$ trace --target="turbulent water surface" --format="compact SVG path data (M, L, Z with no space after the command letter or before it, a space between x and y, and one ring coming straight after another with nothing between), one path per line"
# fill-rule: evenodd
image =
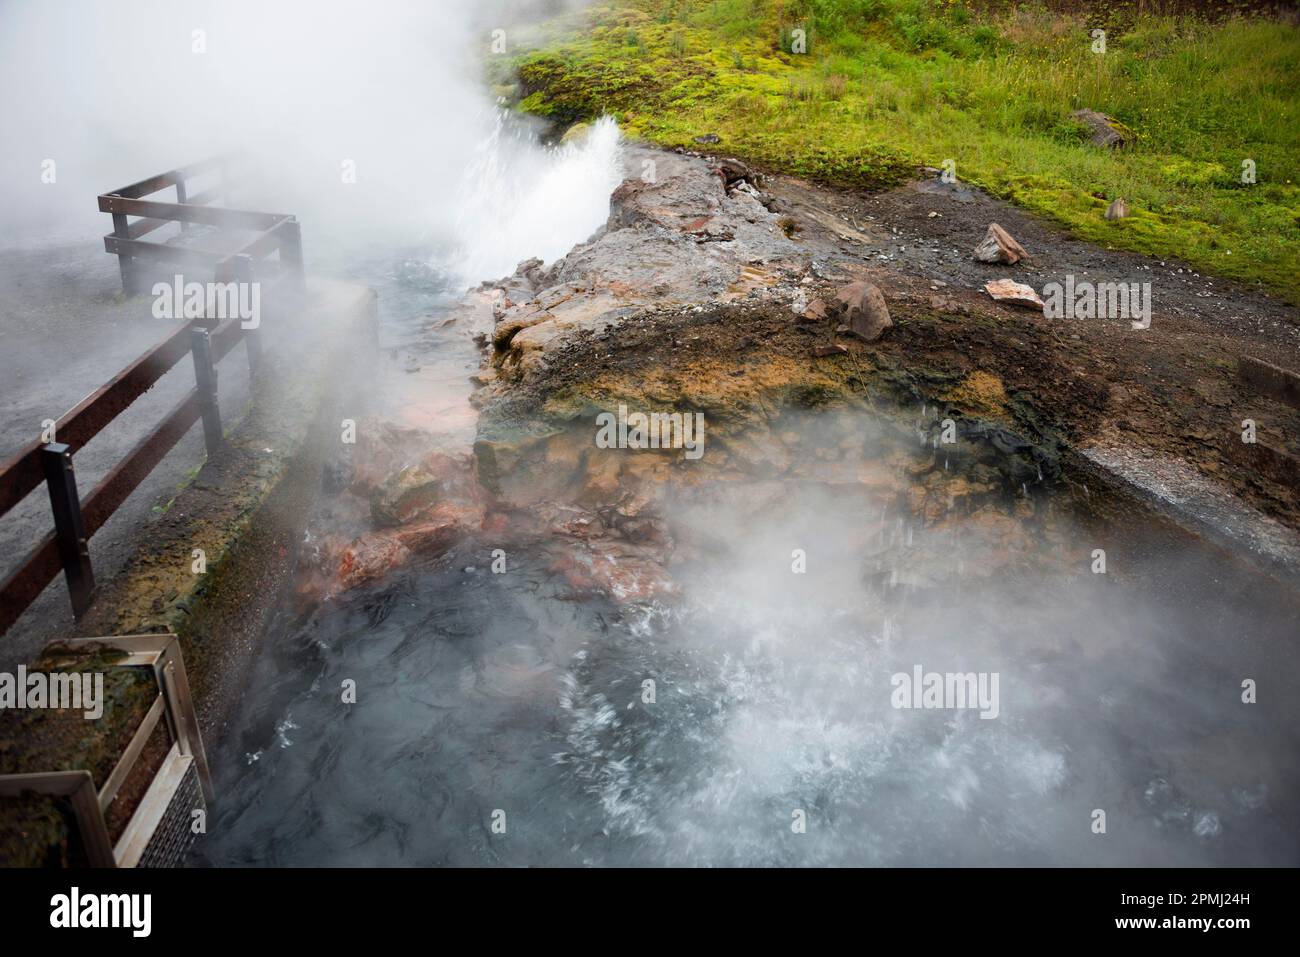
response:
M276 626L267 637L236 726L214 749L220 809L196 862L293 865L576 864L832 865L1019 864L1295 864L1296 741L1294 622L1271 605L1268 587L1197 551L1125 548L1139 558L1125 574L1091 575L1088 539L1044 538L1015 574L981 575L961 522L939 533L911 525L892 506L897 489L852 495L833 483L802 481L677 490L669 519L689 558L674 572L683 592L675 602L622 605L575 597L542 557L515 550L507 574L490 573L492 542L475 540ZM891 677L919 666L928 671L998 673L997 718L976 712L893 708ZM869 461L892 451L869 419L855 413L811 428L808 442ZM1242 679L1259 680L1266 704L1241 703ZM392 300L426 287L399 268ZM807 573L791 573L794 548L808 552ZM355 681L357 704L342 704L341 688ZM1093 834L1096 810L1106 812L1106 834ZM756 495L774 503L753 516Z

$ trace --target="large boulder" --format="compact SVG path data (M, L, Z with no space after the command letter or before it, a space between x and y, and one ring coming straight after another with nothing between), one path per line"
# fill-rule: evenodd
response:
M893 323L882 293L874 284L860 280L840 288L836 291L835 304L839 318L848 328L849 333L867 342L875 341Z
M1010 234L997 223L991 223L982 241L975 247L973 255L976 260L987 263L998 263L1012 265L1027 257L1029 253Z

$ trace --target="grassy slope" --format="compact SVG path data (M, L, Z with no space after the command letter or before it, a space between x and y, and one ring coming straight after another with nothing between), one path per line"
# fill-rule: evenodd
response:
M522 109L566 122L614 112L629 132L668 146L689 145L696 134L718 133L726 150L766 166L831 182L872 186L895 182L920 165L938 167L951 158L959 178L1055 219L1088 240L1188 262L1236 278L1261 281L1300 303L1300 29L1272 21L1203 21L1142 17L1109 32L1105 55L1094 54L1087 21L1018 5L974 16L954 0L614 0L546 26L528 39L533 49L509 63ZM1133 147L1111 153L1088 146L1068 114L1084 106L1110 114L1138 134ZM1106 223L1101 212L1117 195L1129 200L1134 215L1120 223ZM789 52L793 27L807 31L807 54ZM1257 184L1239 182L1245 158L1256 162Z

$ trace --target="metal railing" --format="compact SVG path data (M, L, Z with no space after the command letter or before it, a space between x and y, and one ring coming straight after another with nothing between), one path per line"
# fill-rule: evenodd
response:
M133 867L143 860L156 862L167 856L183 855L185 848L150 849L151 841L168 818L184 813L187 831L189 815L214 800L211 780L179 643L173 634L79 639L60 643L59 648L94 651L106 647L124 652L124 657L113 667L151 667L159 692L113 769L98 789L88 769L0 775L0 798L16 798L28 793L64 798L71 803L87 862L93 867ZM164 716L172 745L116 843L112 843L105 817ZM183 795L188 775L196 775L201 793L200 808L173 807L177 795Z

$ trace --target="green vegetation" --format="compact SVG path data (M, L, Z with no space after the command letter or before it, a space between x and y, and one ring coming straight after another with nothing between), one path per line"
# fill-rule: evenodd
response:
M885 186L952 158L959 178L1054 219L1090 241L1192 263L1235 278L1263 281L1300 303L1300 27L1272 20L1206 20L1131 15L1108 30L1105 53L1094 52L1089 19L1036 7L989 4L977 15L955 0L617 0L545 25L504 75L521 109L565 124L612 112L629 134L668 146L692 146L695 135L718 133L722 150L767 167L840 185ZM1135 134L1130 145L1116 152L1092 147L1069 114L1083 107L1109 114ZM1112 224L1101 217L1109 201L1121 195L1133 207L1131 218ZM1257 183L1241 183L1245 160L1254 160Z

